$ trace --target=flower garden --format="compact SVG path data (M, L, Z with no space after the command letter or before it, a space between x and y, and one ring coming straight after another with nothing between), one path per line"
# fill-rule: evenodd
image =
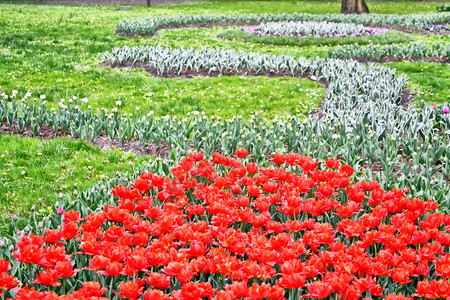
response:
M108 7L37 4L0 4L12 17L0 31L0 63L4 63L0 104L0 160L0 208L3 224L0 228L0 296L4 299L289 299L450 299L450 122L448 82L450 49L448 29L450 14L435 3L400 3L423 12L394 14L395 2L377 6L380 12L367 15L338 15L307 1L296 3L230 2L195 3L117 11ZM38 152L22 152L16 139L39 143ZM47 159L34 174L28 168L33 161ZM38 175L54 172L52 162L62 171L58 178ZM80 155L92 160L86 165L77 164ZM246 5L250 11L223 13ZM128 172L113 173L111 169L127 166ZM31 17L35 10L51 18ZM57 157L65 155L67 162L60 162ZM49 194L38 198L39 190ZM48 151L50 141L57 144ZM51 21L58 17L61 25Z

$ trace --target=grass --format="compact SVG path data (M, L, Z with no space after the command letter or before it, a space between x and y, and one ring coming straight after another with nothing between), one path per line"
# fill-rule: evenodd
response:
M254 34L244 32L239 29L230 29L219 33L220 37L231 40L235 39L237 40L254 43L260 43L272 45L287 45L291 46L304 47L316 45L323 46L325 45L330 46L352 44L357 43L361 45L370 44L387 44L408 42L415 40L411 35L401 32L391 30L387 34L367 36L355 37L326 38L322 37L314 37L302 38L286 36L261 36Z
M336 13L340 12L341 5L340 1L312 1L275 1L245 1L245 5L238 1L227 1L195 3L186 4L177 6L177 10L182 10L189 8L198 13L202 13L206 14L213 13L228 13L232 11L240 13L287 13L300 12L317 14ZM436 2L396 1L384 1L380 2L374 1L367 1L371 13L386 14L400 14L427 13L436 12Z
M137 156L116 150L112 151L101 150L82 141L74 141L67 139L42 140L34 138L25 138L18 136L0 135L0 214L5 222L0 222L0 232L4 229L3 225L15 214L19 216L19 224L28 218L32 205L36 205L36 212L40 214L44 213L48 207L56 202L58 193L68 193L72 194L76 191L82 191L90 187L94 181L104 176L111 177L117 174L131 171L130 163L139 164L148 161L149 157Z
M304 79L288 77L275 78L244 76L231 77L227 76L207 78L177 79L178 78L154 80L149 87L150 91L147 96L148 106L152 107L156 115L176 115L182 117L193 111L206 112L207 115L215 115L225 118L238 114L242 115L244 119L248 119L252 112L259 112L261 117L270 119L277 115L296 114L307 114L312 107L317 107L325 95L325 90L320 83Z
M411 89L415 92L417 100L423 100L427 103L431 103L435 102L440 103L450 102L450 68L449 64L418 62L397 62L395 63L387 63L386 65L392 68L396 68L399 73L407 74L410 80L408 86Z

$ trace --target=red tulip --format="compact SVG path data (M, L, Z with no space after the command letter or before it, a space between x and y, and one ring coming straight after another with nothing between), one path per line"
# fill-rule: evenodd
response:
M114 291L114 292L118 297L123 298L132 299L136 299L142 295L144 289L143 284L143 282L138 282L128 281L126 282L122 282L119 286L120 294Z

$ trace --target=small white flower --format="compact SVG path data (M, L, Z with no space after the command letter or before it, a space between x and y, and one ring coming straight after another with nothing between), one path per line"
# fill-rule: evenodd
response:
M32 93L31 95L31 92L27 92L25 95L25 97L31 97Z
M140 109L138 105L136 108L136 111L140 111L138 110Z
M85 103L89 102L88 101L88 99L87 98L83 98L79 100Z
M45 98L46 100L46 95L40 95L40 99L44 100Z
M119 101L115 101L115 103L117 106L121 106L122 102L123 101L117 100Z
M18 91L16 90L12 90L12 94L14 95L18 94Z

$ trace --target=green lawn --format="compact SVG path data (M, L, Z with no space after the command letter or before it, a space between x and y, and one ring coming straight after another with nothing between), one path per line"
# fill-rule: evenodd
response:
M416 92L417 100L423 100L428 103L438 102L436 103L450 102L450 68L449 64L430 63L420 62L402 62L398 63L388 63L386 65L392 68L396 68L398 72L407 74L410 80L408 87Z
M72 141L68 139L41 140L34 138L26 138L8 135L0 135L0 216L8 220L15 214L24 220L28 217L32 205L36 205L36 211L43 213L49 205L54 204L57 200L59 193L68 193L72 194L76 191L82 191L90 187L92 183L101 178L115 176L118 172L123 173L131 171L130 161L135 165L148 161L149 157L142 156L138 157L134 155L116 150L112 151L105 151L81 141ZM0 233L2 230L2 225L0 225Z

